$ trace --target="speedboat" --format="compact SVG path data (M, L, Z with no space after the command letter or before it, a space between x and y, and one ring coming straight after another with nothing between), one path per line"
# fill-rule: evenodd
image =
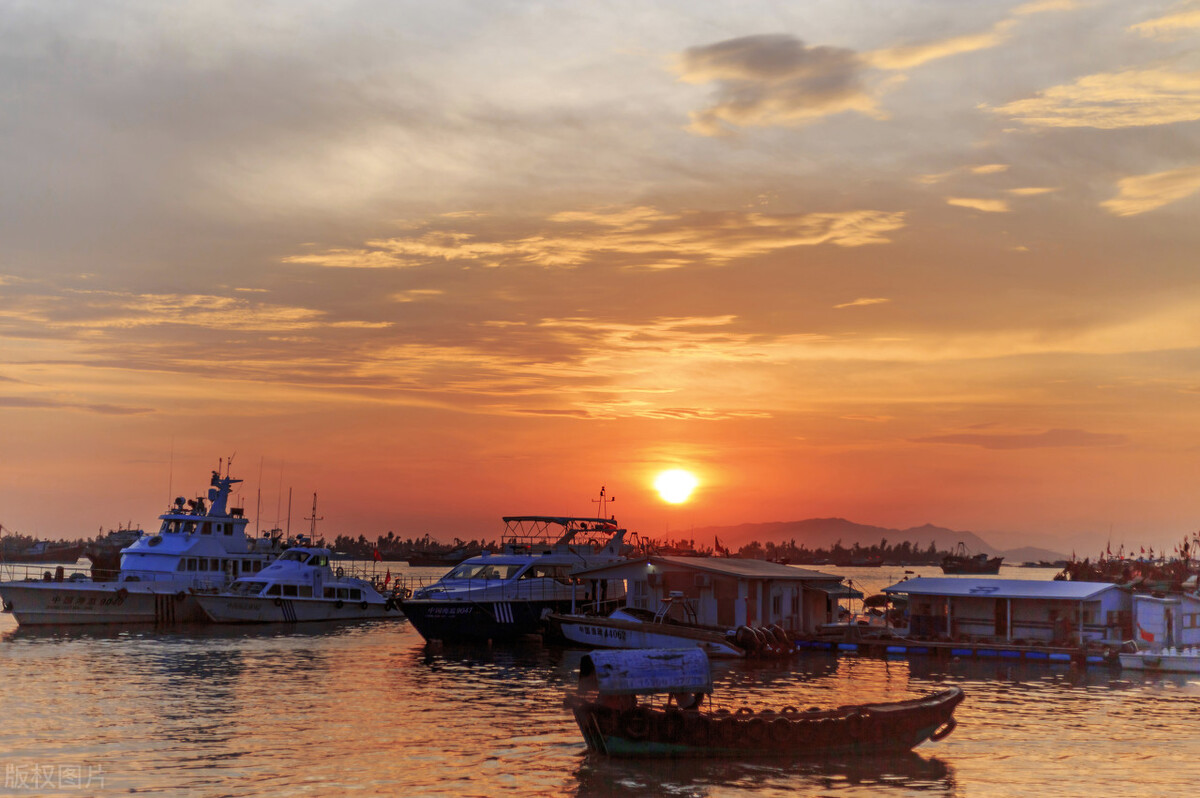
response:
M228 506L232 486L242 481L213 470L207 497L189 500L179 497L161 518L158 534L140 536L121 552L120 569L114 581L93 582L83 572L66 578L61 567L52 575L48 570L38 578L35 569L19 575L7 567L0 591L4 611L11 611L20 625L203 622L208 619L193 596L198 592L215 592L242 575L260 573L282 550L282 540L268 536L256 539L246 535L247 522L242 508Z
M713 690L708 658L700 648L628 651L594 651L581 657L578 692L566 694L564 704L570 709L590 750L612 757L817 757L829 755L875 755L908 751L926 741L941 741L957 727L952 713L965 696L958 686L920 697L893 702L849 705L826 709L785 706L779 709L713 709L710 697Z
M582 591L572 575L575 571L621 560L626 530L618 528L615 519L550 516L507 516L499 553L485 552L460 563L434 583L417 589L400 604L405 615L426 640L457 641L508 640L542 632L544 617L551 612L569 612Z
M268 623L349 620L400 616L398 601L394 596L383 596L370 579L347 572L347 567L331 567L329 550L324 548L294 547L285 551L273 562L259 573L237 579L226 590L216 594L196 594L195 599L211 621L218 623Z
M1137 670L1196 673L1200 673L1200 647L1186 647L1182 648L1172 646L1154 650L1120 651L1118 655L1121 668Z

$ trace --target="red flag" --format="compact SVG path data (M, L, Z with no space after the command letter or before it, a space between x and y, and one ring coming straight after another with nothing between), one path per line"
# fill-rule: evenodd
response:
M377 562L382 561L382 556L378 548L375 548L373 554L373 559Z
M1155 638L1154 634L1143 629L1139 625L1139 633L1142 639L1148 642L1154 642Z
M386 588L390 582L391 579L390 568L385 572L385 578L383 582L384 587Z

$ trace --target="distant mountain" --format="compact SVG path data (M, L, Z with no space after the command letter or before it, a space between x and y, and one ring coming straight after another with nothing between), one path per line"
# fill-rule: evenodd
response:
M982 553L1005 557L1007 562L1014 565L1029 561L1066 559L1064 555L1045 549L1026 547L1008 551L998 550L975 533L950 529L927 524L917 527L899 529L860 524L841 518L821 518L797 521L741 524L733 526L715 526L696 528L684 534L694 540L698 546L712 546L714 538L719 538L726 547L736 548L753 541L783 543L794 540L797 546L803 545L811 549L827 549L839 542L847 549L857 544L866 548L886 539L891 546L908 540L922 550L932 542L938 550L953 550L961 541L972 554Z

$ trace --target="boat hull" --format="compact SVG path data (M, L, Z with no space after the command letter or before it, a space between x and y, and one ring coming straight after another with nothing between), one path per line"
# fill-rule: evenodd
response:
M561 614L551 614L546 619L547 625L554 635L570 644L590 648L641 649L657 648L666 649L698 647L706 652L710 658L744 658L747 652L718 632L679 625L656 623L640 623L636 621L610 618L594 618Z
M1194 655L1172 654L1156 654L1145 652L1119 653L1119 660L1122 668L1137 670L1171 672L1200 673L1200 656Z
M621 710L576 696L568 696L566 700L590 750L613 757L807 757L833 754L874 756L910 750L926 741L943 739L954 729L953 711L963 699L961 688L952 689L911 701L840 708L836 710L799 712L789 708L780 713L715 714L691 710L638 708Z
M208 619L215 623L290 623L335 621L402 617L398 609L388 609L386 604L377 602L332 601L312 598L279 598L212 595L203 595L195 597Z
M12 612L19 625L165 624L203 622L207 619L191 592L167 586L131 583L103 583L81 584L31 582L0 584L0 593L6 610Z
M402 611L419 633L427 640L438 640L446 642L469 641L494 641L513 640L526 636L540 634L544 628L544 617L550 613L570 611L571 599L546 599L533 600L441 600L411 599L400 602Z

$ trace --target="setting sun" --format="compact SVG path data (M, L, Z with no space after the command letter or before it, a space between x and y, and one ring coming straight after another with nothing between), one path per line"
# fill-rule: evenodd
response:
M697 478L689 472L681 469L672 469L659 474L654 484L662 499L669 503L676 504L685 502L698 484Z

